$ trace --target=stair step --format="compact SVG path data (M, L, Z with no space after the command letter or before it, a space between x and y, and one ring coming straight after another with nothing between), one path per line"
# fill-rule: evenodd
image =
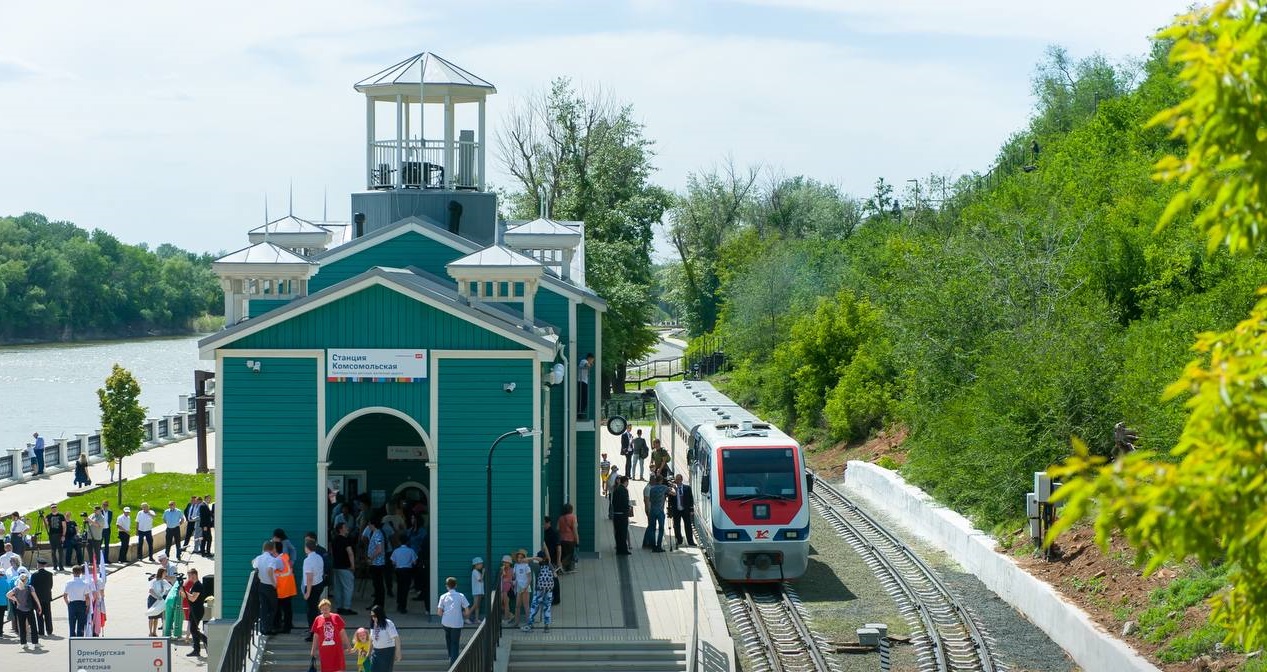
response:
M612 660L613 656L621 656L632 655L623 650L613 651L600 646L581 650L575 650L568 652L566 658L575 661L605 661ZM553 651L521 650L516 642L511 655L512 662L535 662L557 660L561 658L559 652ZM638 652L636 659L640 661L652 662L673 661L685 661L686 655L685 650L671 651L660 651L653 650Z
M673 650L685 650L685 643L668 640L578 640L580 641L515 639L512 650L523 649L533 649L540 650L547 649L570 652L580 649L589 650L600 649L612 651L635 651L639 652Z
M637 660L600 662L592 661L556 661L523 663L512 659L508 665L508 672L552 672L558 670L580 670L598 672L680 672L686 670L687 666L685 662L675 663L652 663Z

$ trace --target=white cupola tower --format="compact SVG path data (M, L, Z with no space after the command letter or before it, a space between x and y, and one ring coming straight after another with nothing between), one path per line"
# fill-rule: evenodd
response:
M409 189L484 190L486 138L485 110L486 96L497 92L491 83L430 52L423 52L389 67L355 84L355 89L366 96L366 185L369 190ZM456 130L457 113L472 106L476 107L477 128ZM441 123L435 124L436 113Z
M211 268L220 278L224 293L226 325L231 326L251 316L250 301L281 302L308 295L308 281L317 272L317 264L273 242L259 242L215 260Z
M248 233L249 242L253 244L268 242L273 243L303 257L311 257L324 251L330 246L333 236L332 231L310 221L289 214L285 217L272 221L252 229Z
M446 267L448 274L456 281L459 293L471 303L485 302L522 303L525 327L532 328L535 321L534 311L535 293L545 268L537 261L502 245L494 245L449 263Z
M563 280L573 280L572 268L577 251L583 240L583 233L575 226L543 217L529 222L507 228L504 234L504 240L507 245L521 251L556 271Z

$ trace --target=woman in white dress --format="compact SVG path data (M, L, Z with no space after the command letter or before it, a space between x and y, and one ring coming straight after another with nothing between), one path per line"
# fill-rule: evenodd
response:
M173 584L167 580L167 574L165 569L159 568L149 585L147 597L147 613L149 624L149 637L156 637L159 620L163 613L164 602Z

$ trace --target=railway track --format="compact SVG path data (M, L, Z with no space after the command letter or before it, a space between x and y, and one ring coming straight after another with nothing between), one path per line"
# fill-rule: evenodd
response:
M841 668L825 653L826 641L809 628L803 608L793 589L785 584L772 586L744 586L724 583L728 609L738 632L745 652L757 672L835 672Z
M1001 672L1004 668L994 660L990 640L977 624L973 616L949 590L932 569L874 519L855 505L835 488L820 480L816 480L810 502L831 525L863 558L879 578L916 635L912 638L920 669L941 672Z

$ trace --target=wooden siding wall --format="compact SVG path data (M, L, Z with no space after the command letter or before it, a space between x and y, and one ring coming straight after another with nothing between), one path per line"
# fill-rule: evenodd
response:
M533 375L536 362L528 359L441 359L438 368L438 403L435 437L439 458L437 491L431 495L438 507L438 537L437 580L441 586L448 575L456 577L462 590L469 591L470 559L485 554L486 526L486 463L489 445L503 432L533 425ZM493 557L498 558L521 547L532 551L542 544L534 536L532 496L533 439L511 436L500 443L494 457L493 513L494 517ZM517 392L505 394L502 385L508 382L516 382Z
M581 537L581 551L593 551L597 531L601 529L590 513L594 511L597 488L599 437L595 431L578 431L576 448L577 496L576 506ZM577 337L578 359L584 357L587 352L597 352L597 319L596 310L581 303L577 308ZM600 395L602 362L596 362L598 370L591 373L589 406L591 418L595 418L595 427L599 426Z
M315 495L318 436L318 363L314 358L254 357L261 364L259 373L247 369L244 358L226 356L221 377L222 426L217 428L222 448L223 491L217 493L217 529L222 545L217 582L217 599L221 601L221 614L237 615L249 573L251 560L261 552L261 545L277 527L285 529L292 540L301 540L305 531L316 529L318 518Z
M274 309L287 305L292 299L251 299L248 303L248 315L253 318L261 316Z
M564 457L565 433L569 426L566 419L565 398L567 384L575 387L575 382L569 379L560 384L552 386L550 392L550 407L547 414L552 439L551 460L543 466L543 497L548 489L548 498L543 504L543 511L555 519L561 514L562 505L565 500ZM536 318L556 326L559 332L560 342L566 344L568 339L567 329L571 307L570 300L542 286L537 292L535 304Z
M372 286L363 290L235 341L230 347L257 349L298 348L400 348L518 350L525 346L383 286Z
M445 265L461 257L463 253L414 231L409 231L389 240L383 241L366 249L330 263L321 265L316 275L309 280L309 293L314 294L326 288L355 276L374 267L404 268L410 266L415 266L441 277L447 277Z
M326 383L326 431L330 431L344 417L363 408L374 407L392 408L411 416L425 431L430 432L430 385L426 380L414 383L386 383L336 382Z

